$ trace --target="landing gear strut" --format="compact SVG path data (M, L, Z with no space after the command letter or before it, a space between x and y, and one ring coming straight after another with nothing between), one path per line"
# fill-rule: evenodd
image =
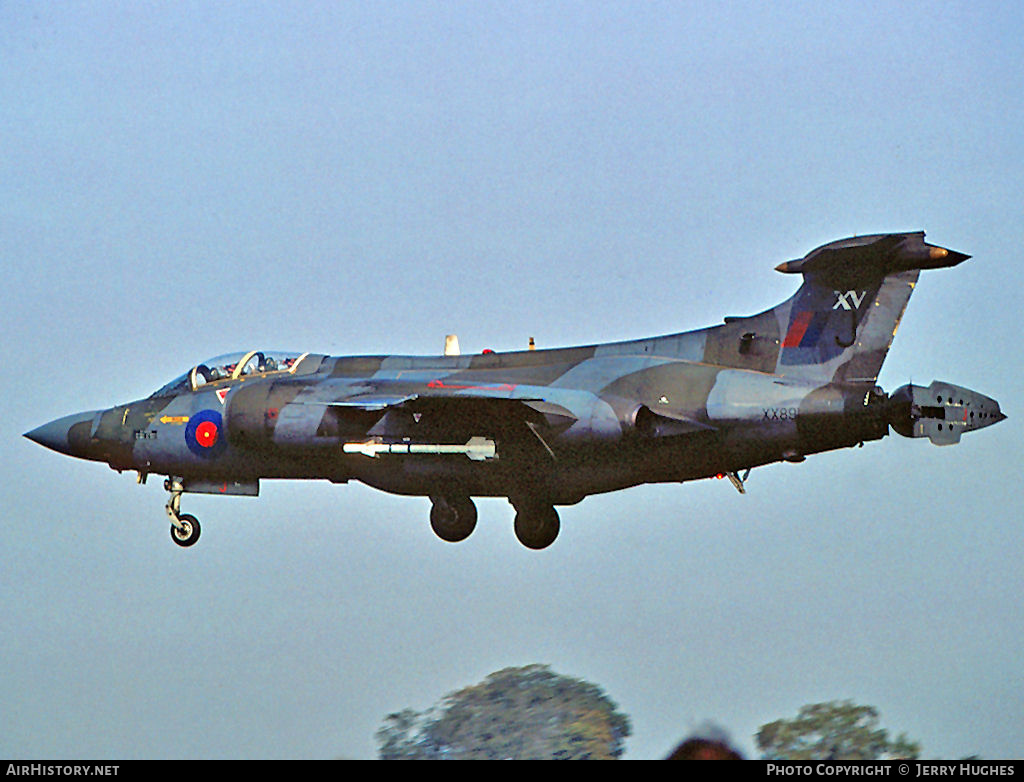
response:
M460 542L469 536L475 528L477 520L477 510L471 498L467 497L439 497L431 497L432 506L430 514L430 520L431 526L436 535L447 542Z
M542 501L532 500L522 503L513 503L516 510L514 529L517 539L526 547L537 550L545 548L555 541L560 529L560 522L558 514L553 506Z
M181 482L169 477L164 483L164 487L171 495L165 506L166 511L171 522L170 532L172 540L181 547L188 547L194 545L199 539L201 529L197 518L189 514L180 514L180 502L184 488Z

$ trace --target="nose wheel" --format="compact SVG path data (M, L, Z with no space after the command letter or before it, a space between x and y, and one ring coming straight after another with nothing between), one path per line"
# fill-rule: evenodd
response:
M180 481L169 479L165 481L165 488L171 495L165 507L166 511L171 522L170 531L172 540L181 547L188 547L193 545L198 541L201 529L198 519L194 515L180 513L180 500L184 489Z
M179 526L171 525L170 530L171 536L173 541L180 546L184 547L188 547L194 544L198 541L200 534L200 525L196 517L189 514L181 514L178 518Z

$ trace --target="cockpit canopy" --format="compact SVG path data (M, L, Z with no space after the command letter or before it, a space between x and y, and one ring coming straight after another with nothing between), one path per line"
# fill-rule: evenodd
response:
M224 355L202 362L158 390L152 396L167 396L188 391L194 391L206 384L252 376L262 376L270 374L293 374L310 354L296 351L252 351Z

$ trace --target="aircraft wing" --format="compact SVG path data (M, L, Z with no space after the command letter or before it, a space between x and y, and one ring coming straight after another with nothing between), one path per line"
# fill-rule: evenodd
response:
M349 441L345 447L351 452L366 453L369 448L378 450L396 442L467 443L473 438L496 438L553 456L552 439L581 423L590 431L594 407L602 404L596 395L578 390L499 383L448 382L434 378L420 382L403 379L369 379L321 384L298 396L293 403L302 409L320 408L315 417L323 417L320 429ZM615 418L609 407L607 418ZM291 417L282 412L282 420Z
M486 407L502 410L506 414L519 407L524 415L539 416L549 425L570 425L580 418L572 409L573 402L570 398L586 392L571 390L498 383L476 385L448 383L441 379L418 383L401 380L374 380L353 386L336 387L332 390L317 387L310 396L296 398L297 403L365 411L411 410L444 406L453 409L480 409ZM559 396L563 398L563 404L558 401Z
M386 394L361 393L327 402L328 406L343 408L353 408L367 411L382 410L392 407L396 407L418 398L419 394ZM320 404L320 402L308 402L299 400L306 404Z
M368 378L320 384L294 400L302 406L319 406L330 429L342 436L361 436L408 440L431 438L439 442L462 442L476 436L499 437L505 442L517 442L535 446L539 443L553 457L558 443L581 437L619 439L623 430L623 414L629 416L628 404L619 410L595 392L572 388L483 381L460 376L445 378ZM633 424L646 436L656 438L683 436L716 430L713 426L654 402L635 411Z
M450 394L441 393L421 394L417 393L397 394L357 394L323 403L311 401L297 400L306 404L325 404L331 407L356 409L366 411L383 411L408 405L419 400L419 406L428 406L443 401L455 402L469 406L473 406L483 401L490 402L506 401L532 410L550 419L559 419L563 422L577 420L576 416L564 406L539 398L519 398L490 393L485 388L477 392Z

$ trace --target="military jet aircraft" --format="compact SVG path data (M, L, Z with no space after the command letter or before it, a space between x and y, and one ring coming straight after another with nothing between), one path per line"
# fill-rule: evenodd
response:
M539 550L553 543L561 527L555 506L574 504L590 495L648 483L727 477L742 494L750 468L880 439L890 430L943 445L957 443L963 434L1004 419L995 400L947 382L904 386L887 395L875 382L921 270L956 266L970 256L924 242L924 232L854 237L832 242L776 267L779 272L802 275L802 283L791 299L752 317L726 317L725 323L699 330L606 344L473 355L336 357L297 351L254 350L202 362L140 401L63 417L28 432L26 437L59 452L138 472L140 483L150 474L165 475L172 539L182 547L196 543L201 529L196 517L179 511L184 492L257 495L262 478L356 480L390 493L430 497L430 526L441 539L454 542L468 537L478 521L473 497L507 497L515 510L514 532L523 545Z

